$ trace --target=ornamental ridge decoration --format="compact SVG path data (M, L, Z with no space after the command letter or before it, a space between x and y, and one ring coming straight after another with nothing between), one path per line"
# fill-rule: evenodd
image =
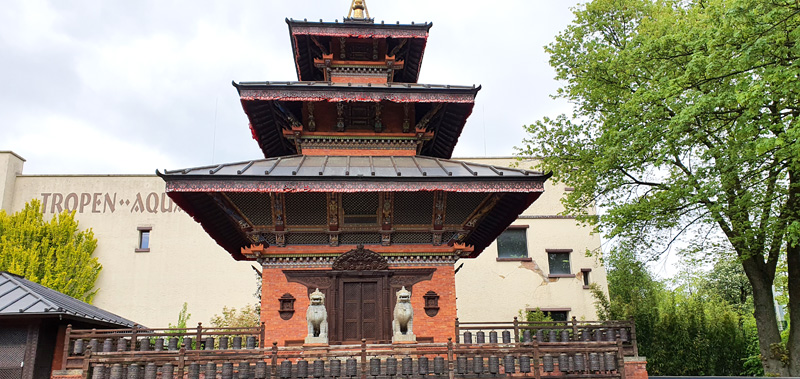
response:
M389 266L386 258L373 251L365 249L363 245L358 245L356 249L351 250L341 255L333 262L332 269L339 271L351 271L374 270L387 270Z

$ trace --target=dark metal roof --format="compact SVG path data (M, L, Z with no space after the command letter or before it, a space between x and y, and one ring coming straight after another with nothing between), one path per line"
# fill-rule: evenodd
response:
M474 246L473 257L478 255L544 191L544 183L551 175L534 171L420 156L312 156L297 155L291 156L166 171L156 173L167 182L166 189L170 197L202 226L213 239L237 260L247 259L241 253L241 249L252 244L245 231L249 226L244 224L215 198L216 194L239 192L277 193L284 192L403 192L436 191L472 193L503 193L501 199L463 242Z
M393 83L371 85L367 84L355 84L349 85L327 82L245 82L232 84L238 89L244 110L249 119L253 134L266 158L297 154L294 144L287 140L282 131L289 125L281 116L288 112L296 119L301 119L302 101L367 101L371 102L384 101L413 104L418 123L424 115L441 104L426 129L434 132L434 138L424 143L421 150L422 155L444 158L450 158L474 105L474 99L481 86L463 86Z
M331 38L348 37L377 38L385 39L394 45L399 44L401 40L407 39L407 47L403 55L397 57L405 62L404 68L395 75L395 81L413 83L417 81L426 44L429 30L433 23L413 24L396 24L349 22L314 22L291 20L287 19L298 76L298 80L322 80L324 74L314 66L313 58L317 55L312 37L318 38L318 42L324 43Z
M231 83L238 89L241 99L252 100L284 100L291 101L296 98L306 101L372 101L383 100L399 102L414 102L418 101L439 102L472 103L481 86L470 86L392 82L382 83L336 83L328 81L251 81L235 83Z
M157 173L166 180L186 178L260 180L267 178L282 179L322 180L327 181L343 179L351 181L355 178L363 180L402 181L406 179L416 181L489 181L496 182L520 180L539 181L546 180L549 176L536 171L422 156L319 156L296 155L175 170L166 170L163 174Z
M64 315L79 319L117 326L132 327L135 323L112 313L96 307L16 275L6 272L0 272L0 316L37 315L41 316Z

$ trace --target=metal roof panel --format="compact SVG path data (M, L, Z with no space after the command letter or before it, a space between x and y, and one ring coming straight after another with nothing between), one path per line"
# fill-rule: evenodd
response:
M0 272L0 316L7 316L33 314L65 314L90 320L99 321L119 326L132 327L134 322L51 289L8 272Z

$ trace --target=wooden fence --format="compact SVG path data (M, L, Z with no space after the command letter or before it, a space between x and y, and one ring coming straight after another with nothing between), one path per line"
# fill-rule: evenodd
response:
M539 342L604 341L614 342L618 336L621 340L627 356L638 356L635 323L633 319L608 321L579 321L574 317L569 321L540 321L536 322L520 321L515 317L512 322L461 322L456 318L455 323L456 343L474 344L524 342L530 342L535 338Z
M264 325L252 328L211 328L167 329L140 328L103 330L67 330L62 369L81 369L85 379L212 379L369 378L421 378L425 377L472 378L511 376L589 378L625 378L623 356L636 354L635 329L632 321L598 322L579 322L574 319L567 322L520 322L515 318L512 323L455 322L456 340L445 343L377 344L344 345L279 347L276 342L264 347Z
M369 345L363 340L361 345L340 345L325 347L278 347L276 343L269 349L188 350L184 347L175 351L93 352L89 347L83 352L81 369L84 378L101 379L171 379L175 378L198 379L220 378L224 379L356 378L422 378L426 377L451 378L485 378L507 376L529 376L537 379L551 377L590 378L625 378L622 344L620 340L614 341L537 342L535 338L531 343L469 345L452 343L398 344Z

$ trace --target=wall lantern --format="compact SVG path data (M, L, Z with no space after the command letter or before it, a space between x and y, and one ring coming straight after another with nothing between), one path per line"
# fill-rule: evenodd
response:
M278 299L280 304L279 311L280 316L282 320L287 320L291 319L295 311L294 306L295 299L290 293L286 293Z
M425 312L429 317L433 317L437 315L439 310L438 302L439 300L439 295L433 291L429 291L423 295L424 299L424 308Z

